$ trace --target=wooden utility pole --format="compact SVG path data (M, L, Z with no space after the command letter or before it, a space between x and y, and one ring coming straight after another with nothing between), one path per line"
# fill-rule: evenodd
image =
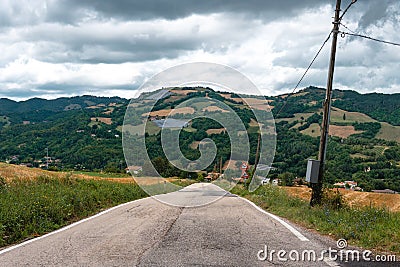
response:
M220 157L220 163L219 166L220 164L219 172L221 176L222 174L222 157Z
M48 147L46 147L46 167L47 171L49 167L49 158Z
M323 179L325 166L325 162L329 129L330 113L331 109L332 89L334 70L336 53L337 39L339 30L340 16L340 10L341 0L336 0L336 7L332 33L333 33L332 45L331 48L330 61L328 75L326 97L324 103L324 108L322 125L320 141L319 154L318 159L320 162L318 177L318 183L311 183L312 190L312 194L310 204L312 206L321 204L322 196Z
M258 139L255 158L254 173L256 169L259 161L259 155L260 145L260 141L261 133L258 134Z
M259 155L260 147L261 135L261 131L258 135L258 140L256 149L255 162L253 169L251 173L251 175L249 175L248 180L247 186L249 187L250 183L253 178L257 168L257 166L259 162Z

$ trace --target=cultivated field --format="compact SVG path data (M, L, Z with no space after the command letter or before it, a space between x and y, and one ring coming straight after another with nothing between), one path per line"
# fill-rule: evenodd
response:
M384 207L391 211L396 212L400 212L400 194L388 194L367 192L363 192L348 190L344 190L340 189L339 191L344 197L346 203L353 207L371 206L376 207ZM305 200L309 200L311 196L311 189L307 187L283 187L290 195L298 197Z
M315 123L311 124L309 128L306 129L301 131L301 133L309 135L313 137L317 137L320 136L320 127L318 123Z
M329 134L333 136L337 136L342 138L346 138L353 134L361 133L364 131L356 131L352 125L344 126L330 125L329 128Z
M356 122L362 123L367 122L375 122L377 121L373 119L367 115L362 113L356 112L351 112L347 111L334 107L332 107L331 112L331 123L339 122L341 123L345 122L350 124ZM346 120L343 120L343 116L345 113Z
M91 120L93 122L97 122L97 121L110 125L112 124L112 120L111 118L101 117L92 117Z
M223 109L217 106L209 106L205 107L201 110L203 111L210 112L214 112L219 111L225 113L230 111L228 111Z
M214 134L219 134L227 130L224 129L226 128L220 128L218 129L209 129L205 132L209 135Z
M15 180L32 181L41 177L45 177L57 179L62 179L66 177L66 175L73 179L81 179L100 180L104 180L117 182L128 183L134 183L134 180L130 176L122 177L117 177L111 174L99 174L80 172L82 173L74 172L52 172L44 170L37 168L29 168L25 166L13 165L12 164L0 163L0 177L4 178L6 182L11 182Z
M315 113L297 113L296 112L295 117L291 118L282 118L274 120L277 122L284 121L288 121L288 123L291 123L297 120L300 121L301 121L301 117L305 118L304 119L304 121L309 117Z
M142 117L153 116L166 117L170 115L179 114L192 114L195 112L194 108L190 107L180 107L182 108L170 109L166 109L155 111L153 111L149 113L144 113L143 112Z
M380 138L385 140L394 141L400 142L400 126L393 126L387 123L383 122L381 124L381 128L376 137L376 138Z

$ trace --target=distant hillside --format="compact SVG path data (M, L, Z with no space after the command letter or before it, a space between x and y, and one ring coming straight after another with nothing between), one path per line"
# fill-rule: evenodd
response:
M39 98L34 98L24 101L19 102L3 98L0 101L0 116L7 117L13 123L21 123L22 121L39 122L50 119L50 117L57 113L65 111L91 108L95 109L103 106L107 106L112 103L118 104L127 103L127 100L119 97L102 97L90 96L84 95L86 96L65 97L52 100L41 99Z
M215 91L210 88L192 87L184 88L164 88L151 93L147 93L132 101L133 112L129 118L129 126L124 129L134 135L140 132L146 123L146 145L149 149L149 157L164 176L197 177L197 174L189 174L176 169L167 161L160 143L160 132L162 127L168 127L162 123L166 116L170 116L186 127L180 132L180 147L185 157L191 160L197 159L200 154L198 149L199 141L205 138L213 139L218 149L217 157L206 171L210 171L222 161L226 164L230 158L231 152L228 137L221 125L208 119L195 119L189 124L181 120L184 114L196 112L203 114L224 114L224 107L210 104L210 99L219 100L236 112L244 125L250 142L250 154L249 163L254 165L259 125L253 113L243 102L252 102L259 113L264 113L271 108L274 114L277 134L277 147L274 162L275 169L269 173L271 177L283 179L284 184L291 184L296 177L305 177L307 159L317 157L318 150L322 105L326 90L313 87L306 88L290 97L286 95L267 97L270 107L255 96L246 96L246 101L242 101L236 94ZM121 143L123 122L128 100L116 97L112 98L89 96L81 96L51 100L35 99L19 102L4 99L0 99L0 161L44 168L46 161L46 150L48 147L50 168L57 170L87 170L123 172L126 166ZM356 180L364 190L389 188L400 192L400 128L396 115L400 107L399 95L367 94L363 95L353 91L335 90L333 103L328 151L328 171L326 181L332 184L337 181ZM194 100L189 107L177 107L187 100ZM375 97L383 106L375 105L375 109L370 108ZM151 111L148 102L160 98ZM232 150L238 155L243 151L239 146ZM135 153L140 160L144 153ZM178 130L171 126L170 130Z
M392 125L400 125L400 93L394 94L371 93L361 94L355 91L347 90L339 90L337 89L333 91L333 106L347 111L363 113L378 121L387 122ZM296 113L299 113L299 110L308 111L313 111L312 107L322 107L322 102L325 96L325 89L314 87L311 86L302 90L291 97L288 100L284 110L282 111L281 115L285 116ZM277 98L277 106L281 106L286 100L286 95L282 95Z
M107 105L111 103L119 103L124 102L127 100L119 97L100 97L92 96L84 95L86 96L65 97L49 100L38 98L34 98L24 101L19 102L3 98L0 99L0 114L20 113L36 111L40 110L53 111L55 112L67 110L76 109L86 108L90 106L95 106L99 104L103 104Z

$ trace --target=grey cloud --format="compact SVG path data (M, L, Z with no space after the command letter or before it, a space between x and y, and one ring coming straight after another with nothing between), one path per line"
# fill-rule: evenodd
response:
M371 25L376 23L380 20L388 16L388 8L391 3L393 3L393 1L387 0L381 0L379 1L371 1L368 3L366 12L361 16L359 23L359 30L363 31Z
M134 1L126 0L121 0L117 3L113 1L74 0L66 0L61 2L60 6L81 9L94 10L105 17L117 17L125 19L137 19L142 20L160 18L171 19L171 20L188 16L192 14L205 14L225 12L244 13L250 13L257 17L267 15L275 18L283 14L285 15L296 10L313 7L317 7L327 2L318 0L301 1L295 0L272 1L258 0L246 0L248 1L236 0L202 1L194 0L150 0L144 1L138 0Z

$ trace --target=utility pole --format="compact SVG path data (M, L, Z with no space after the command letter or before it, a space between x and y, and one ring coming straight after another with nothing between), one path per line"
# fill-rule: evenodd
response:
M340 10L341 0L336 0L336 7L332 33L333 33L332 45L331 48L330 61L328 74L327 87L326 95L324 103L324 108L322 125L320 141L319 154L318 159L320 163L317 183L311 183L312 190L312 194L310 204L312 206L321 204L322 196L323 179L325 167L325 162L329 129L330 114L331 110L332 89L334 70L336 53L337 39L339 29L340 17Z
M220 175L222 175L222 157L220 157L220 162L219 166L220 164L219 171Z
M259 162L259 153L260 147L261 135L261 131L258 135L258 140L256 149L255 162L252 173L251 174L250 176L249 174L248 181L248 186L247 184L248 188L250 184L252 179L253 179L255 173L257 168L257 166Z
M259 161L259 157L260 143L261 131L258 135L258 139L255 158L254 172L255 172Z
M49 157L48 152L48 147L46 147L46 169L48 170Z

